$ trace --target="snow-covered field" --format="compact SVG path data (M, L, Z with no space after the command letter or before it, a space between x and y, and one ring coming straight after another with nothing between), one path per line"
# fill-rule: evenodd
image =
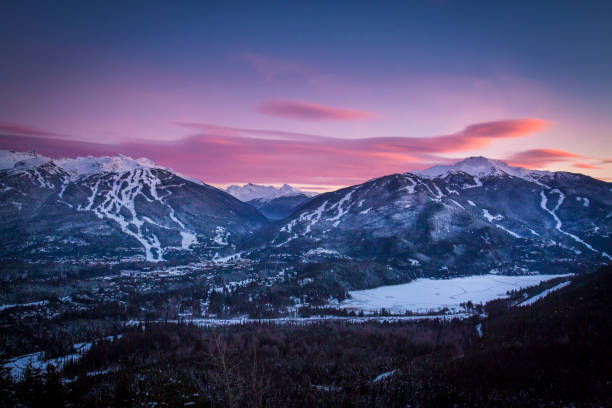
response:
M458 310L460 304L469 301L475 304L483 303L498 298L506 297L506 292L512 290L536 285L543 281L567 275L545 275L511 276L489 274L485 275L440 280L432 279L418 279L406 284L384 286L372 289L354 291L350 292L351 298L340 303L340 308L362 310L367 312L379 311L382 307L393 313L404 313L405 311L422 312L441 309L447 307L452 310Z

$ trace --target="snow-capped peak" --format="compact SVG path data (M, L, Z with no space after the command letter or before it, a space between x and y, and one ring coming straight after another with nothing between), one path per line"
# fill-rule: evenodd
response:
M92 156L83 157L54 159L32 152L17 152L9 150L0 150L0 170L5 170L14 168L27 170L36 168L44 164L51 162L73 176L103 173L120 173L133 170L137 168L165 168L158 166L152 161L146 158L142 158L134 159L125 155L96 157Z
M9 150L0 150L0 170L17 169L29 169L38 167L52 161L50 158L31 152L17 152Z
M534 175L541 176L551 173L547 171L540 171L511 166L504 162L499 160L490 159L483 157L470 157L451 165L437 165L422 171L413 172L418 175L431 178L435 178L446 175L453 172L463 172L475 177L480 177L506 175L523 178L529 178Z
M297 188L284 183L280 188L270 185L259 185L251 183L248 183L242 186L234 185L227 187L226 192L240 200L246 202L257 199L265 201L269 201L276 198L288 196L294 196L303 194L308 195L310 194L302 191Z
M128 156L123 155L94 157L94 156L52 159L48 157L32 152L17 152L10 150L0 150L0 170L8 170L12 169L21 170L32 170L37 168L44 164L51 163L62 169L73 177L77 177L103 173L119 173L128 172L137 169L161 169L172 173L182 178L196 183L202 185L203 183L199 180L187 177L168 168L158 165L148 158L140 158L134 159Z
M101 173L120 173L130 171L139 168L162 168L147 158L142 158L134 159L130 157L122 155L110 157L109 156L95 157L91 156L85 157L58 159L54 161L58 166L62 168L67 172L73 175L85 175Z

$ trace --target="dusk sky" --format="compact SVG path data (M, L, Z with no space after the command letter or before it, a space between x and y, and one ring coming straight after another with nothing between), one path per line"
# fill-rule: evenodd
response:
M88 2L6 1L0 7L0 149L31 150L54 157L119 154L146 158L217 186L239 183L291 184L320 191L363 182L369 178L428 167L468 156L481 155L532 168L579 172L612 181L612 2L422 1L392 2L243 2L169 1Z

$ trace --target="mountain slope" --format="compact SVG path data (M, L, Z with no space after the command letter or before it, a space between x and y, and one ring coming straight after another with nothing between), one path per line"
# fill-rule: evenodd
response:
M580 174L541 172L511 167L504 163L483 158L470 158L453 166L438 167L419 173L395 174L371 180L363 184L320 195L308 202L280 225L270 238L270 244L279 251L306 251L319 248L342 257L371 260L428 275L446 271L452 274L484 273L493 270L518 273L571 271L581 267L603 264L610 260L612 223L612 197L610 184Z
M257 185L252 183L248 183L243 186L234 185L230 186L226 189L227 192L240 200L248 203L255 207L267 217L272 220L280 220L290 215L297 208L317 194L304 192L292 186L285 184L278 188L273 186Z
M256 208L269 219L274 220L279 220L287 217L293 213L296 209L311 199L312 198L304 194L299 194L297 195L285 196L274 198L269 200L260 198L248 201L248 203Z
M196 180L189 179L144 159L134 160L125 156L52 160L35 154L0 151L0 238L3 244L0 250L0 258L7 259L35 260L50 259L56 260L85 259L91 260L140 259L159 261L176 254L210 257L229 251L234 251L242 238L254 232L267 222L257 210L222 191Z

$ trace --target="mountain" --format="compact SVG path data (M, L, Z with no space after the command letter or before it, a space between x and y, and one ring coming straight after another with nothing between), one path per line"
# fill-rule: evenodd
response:
M259 185L251 183L248 183L242 186L236 185L232 185L226 188L226 192L240 200L246 202L254 200L268 201L282 197L303 195L311 197L317 194L315 194L302 191L295 187L285 184L278 188L274 186Z
M0 150L0 259L30 260L34 261L95 260L117 261L126 259L160 261L178 256L185 257L213 257L236 251L242 239L255 232L267 222L264 216L251 206L218 189L155 164L147 159L133 159L125 156L107 157L86 157L54 160L34 153L22 153Z
M290 254L308 263L321 261L345 263L344 277L349 280L358 278L354 264L364 265L370 282L403 280L394 273L401 270L402 276L455 276L493 271L502 273L569 272L610 262L612 250L612 185L580 174L528 170L481 157L469 158L451 166L436 166L424 171L390 175L370 180L365 183L310 198L289 185L279 188L249 184L227 189L249 202L245 203L225 192L160 166L146 159L133 159L125 156L52 159L37 154L0 151L0 259L44 262L102 261L111 262L136 260L181 262L214 259L250 250L254 260ZM253 206L260 208L269 218L282 219L271 223Z
M489 272L520 273L551 272L568 272L609 262L612 251L612 185L581 174L536 171L510 166L505 163L480 157L472 157L450 166L437 166L421 172L395 174L373 179L365 183L317 196L305 204L287 219L282 221L269 237L269 246L277 252L301 253L314 252L337 258L374 261L382 265L412 271L412 276L435 275L457 275Z
M304 192L290 185L284 184L279 188L272 186L258 185L250 183L241 186L235 185L229 186L226 190L227 192L240 200L248 203L255 207L267 217L273 220L279 220L288 216L297 208L306 202L316 194L308 192Z
M299 207L311 199L312 198L304 194L297 194L299 195L286 196L275 198L270 200L262 199L256 199L248 201L247 203L255 207L270 220L280 220L289 216Z

